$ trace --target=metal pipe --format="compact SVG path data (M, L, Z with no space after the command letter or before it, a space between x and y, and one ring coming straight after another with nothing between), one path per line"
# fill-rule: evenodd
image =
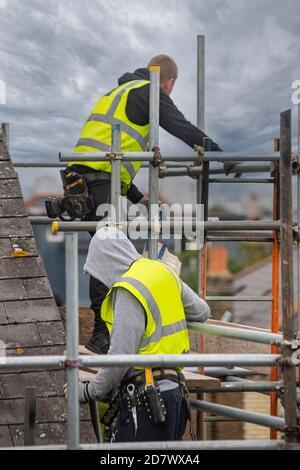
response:
M202 229L204 224L204 229L208 232L220 232L229 230L233 231L234 230L239 231L244 230L255 231L280 230L280 222L264 221L201 221L199 222L193 221L190 225L192 229ZM89 222L81 221L68 222L54 221L53 233L60 231L68 232L81 231L94 231L101 227L109 225L109 221L103 221L97 222L93 221ZM167 231L167 229L176 230L183 226L184 221L174 221L170 220L161 222L161 228ZM138 225L141 230L145 230L149 227L149 223L144 219L141 218ZM128 223L124 222L123 225L128 226L129 234L131 230L130 221ZM132 230L136 230L137 224L137 220L136 218Z
M266 183L272 183L274 182L273 178L225 178L210 178L209 181L211 183L254 183L256 184L261 183L265 184Z
M223 441L163 441L141 442L137 442L117 443L119 442L100 444L81 444L79 449L86 450L111 451L118 450L126 451L137 450L155 450L159 451L164 450L181 450L185 451L190 450L279 450L283 448L283 442L280 440L276 441L260 440L227 440ZM65 450L68 448L64 445L44 445L46 446L22 447L14 447L13 450ZM0 450L12 450L11 446L4 448L0 448ZM167 456L165 463L168 463ZM173 456L171 462L174 463Z
M63 168L65 167L65 163L53 162L14 162L13 164L15 168Z
M250 380L235 376L228 376L224 378L224 381L233 382L237 382L241 383L242 382L248 384L252 384L255 382ZM282 382L277 380L277 381L272 382L274 381L269 382L270 384L274 384L273 391L275 391L277 392L282 390L283 388L283 384ZM259 384L263 383L264 382L260 381ZM271 394L267 393L265 394L269 395ZM276 416L278 415L274 415L272 416Z
M281 274L282 280L281 284L282 288L282 323L283 337L284 341L282 347L283 372L284 390L284 406L286 427L285 440L289 443L298 441L299 431L299 427L297 423L296 380L295 366L292 365L291 358L293 352L289 344L294 338L294 306L293 283L293 233L292 210L292 173L291 142L291 110L286 110L280 114L280 185L281 189L280 194L281 236Z
M113 223L119 224L121 220L120 206L121 188L121 158L117 155L121 150L121 132L119 123L112 126L112 152L117 156L112 158L111 159L111 204L114 212L115 213L111 214Z
M297 250L297 269L298 273L297 288L298 309L297 316L297 331L300 331L300 242L298 239ZM300 172L298 169L297 176L297 209L298 231L298 237L300 233ZM300 102L298 105L297 134L297 138L298 156L298 163L300 163Z
M98 402L96 400L92 400L88 403L89 405L90 415L93 428L96 438L98 443L104 442L104 440L101 432L101 428L99 416Z
M158 205L159 201L158 189L159 181L159 161L153 161L149 166L149 225L150 225L148 233L148 257L152 259L156 259L158 254L159 222L159 209ZM159 116L160 94L160 67L151 66L150 69L150 84L149 113L150 133L149 137L150 143L150 149L153 151L159 147Z
M279 332L279 259L280 255L279 238L279 232L273 230L272 257L272 305L271 326L271 330L274 334ZM273 220L275 221L280 219L279 211L280 207L279 199L280 195L279 162L274 163L274 174L273 197ZM277 416L278 412L278 393L275 392L270 394L270 416ZM271 368L270 377L272 381L277 381L279 378L279 373L278 368ZM270 439L277 440L277 429L270 429ZM277 345L271 345L271 353L279 353Z
M236 377L249 376L258 375L261 373L259 372L254 370L237 367L228 368L224 367L205 367L205 375L218 378L221 377Z
M267 236L262 237L257 235L258 236L253 236L250 232L248 237L246 234L245 236L241 236L227 235L222 236L221 233L219 236L213 235L208 235L207 237L207 241L210 242L228 242L237 241L235 242L245 241L251 243L255 242L256 243L269 243L273 241L273 237L272 236L266 237Z
M205 393L217 393L238 392L263 392L278 391L279 387L279 382L253 382L249 381L233 383L227 381L223 383L218 387L201 387L201 391Z
M251 165L235 163L229 169L221 168L210 168L209 175L239 174L254 173L267 173L271 172L273 168L273 164ZM192 166L174 167L171 162L166 165L166 168L160 168L159 178L170 177L187 176L196 177L202 174L202 167Z
M261 373L255 370L242 368L240 367L229 367L231 368L223 367L205 367L205 375L213 377L221 378L225 378L229 376L232 377L242 377L258 375L262 375ZM186 369L189 370L193 371L191 367Z
M197 127L204 131L205 127L205 35L198 35L197 38Z
M208 301L229 301L248 302L270 302L272 301L272 297L266 296L207 296L206 299Z
M282 340L282 335L273 333L232 327L233 326L223 326L206 323L187 322L188 328L190 331L194 331L199 332L203 334L210 334L232 338L242 340L255 342L263 344L281 344Z
M250 155L228 154L221 152L206 152L202 161L213 162L267 162L279 161L279 156L273 154L271 155ZM59 153L59 162L69 162L74 161L74 157L76 157L76 161L107 161L108 155L106 152L93 152L92 154L87 152L71 152L66 154L62 153ZM129 161L154 161L154 152L122 152L123 156ZM162 155L161 157L163 161L184 162L193 162L198 159L198 155L184 155L180 156L176 155Z
M66 262L65 260L66 277L66 359L72 365L78 359L79 329L79 314L78 291L78 237L77 233L68 233L65 239ZM79 405L78 382L79 380L78 367L67 367L67 385L68 389L67 398L67 445L69 449L75 449L79 447Z
M273 417L264 414L253 412L243 410L228 406L196 400L194 399L190 399L190 403L192 407L212 413L216 413L222 416L227 416L236 420L241 421L252 423L263 426L268 427L275 428L279 430L283 431L285 427L285 423L283 418Z
M143 366L161 367L166 366L178 367L181 366L223 366L227 367L232 366L251 366L262 367L266 366L279 365L280 355L262 354L183 354L181 355L172 354L168 355L117 355L89 356L87 355L79 356L79 361L69 360L63 355L6 357L0 358L0 364L2 369L31 369L37 367L43 369L51 367L59 367L74 368L83 366L98 367Z
M197 38L197 127L204 132L205 128L205 35L198 35ZM198 247L197 256L197 287L198 295L205 299L206 283L206 270L204 265L206 261L205 257L206 247L203 239L203 246ZM203 187L204 179L208 179L208 175L209 167L207 167L207 163L203 163L200 170L197 174L196 187L196 192L197 212L201 211L203 208L203 197L208 196L208 186L204 196L203 192ZM198 411L196 418L196 430L198 439L205 439L206 429L204 418L204 414ZM204 337L200 336L200 352L204 353ZM204 399L203 393L197 393L197 399ZM203 374L203 370L201 367L198 372ZM201 212L198 216L200 215L200 220L203 220ZM204 220L206 220L205 213L204 214ZM206 234L204 234L204 239L206 239Z

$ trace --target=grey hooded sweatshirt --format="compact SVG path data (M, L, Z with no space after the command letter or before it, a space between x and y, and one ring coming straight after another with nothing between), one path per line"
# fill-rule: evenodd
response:
M84 270L105 284L109 289L120 280L124 273L128 270L132 263L141 257L131 242L122 232L111 227L105 227L98 230L91 240ZM129 292L125 288L118 287L113 294L114 319L112 329L110 348L107 354L136 354L145 331L146 316L143 308L139 301ZM91 399L103 400L109 394L117 389L129 367L102 368L88 387L88 392ZM203 322L209 317L210 311L209 306L182 281L182 301L187 321ZM160 384L161 390L171 389L178 385L164 379Z

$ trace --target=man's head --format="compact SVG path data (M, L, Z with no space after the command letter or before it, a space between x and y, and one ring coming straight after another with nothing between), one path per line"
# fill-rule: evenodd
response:
M156 56L152 58L148 64L148 68L152 66L160 66L160 83L161 87L169 97L171 93L178 75L178 70L177 66L175 62L172 58L167 55L162 54Z
M132 263L141 257L132 243L123 232L112 227L103 227L97 230L90 243L86 260L84 267L84 271L88 273L103 283L109 290L116 282L120 280L123 275L129 268Z

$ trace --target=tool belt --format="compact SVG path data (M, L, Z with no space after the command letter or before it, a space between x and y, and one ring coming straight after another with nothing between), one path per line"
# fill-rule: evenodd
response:
M183 397L186 403L187 415L190 426L190 434L193 441L195 438L195 434L193 431L191 411L188 398L189 393L185 383L184 375L175 369L153 368L151 370L153 382L150 386L147 382L145 370L131 372L125 376L121 384L118 395L105 414L101 419L101 422L109 427L117 415L122 402L126 404L133 417L135 430L135 435L137 432L137 408L145 407L150 420L157 424L166 422L167 412L165 405L158 383L161 380L169 380L177 383L181 388Z
M179 372L175 369L167 368L169 369L159 368L153 368L152 371L153 377L156 382L162 380L168 380L173 381L179 384L183 384L185 381L183 374ZM141 385L141 386L145 384L145 370L140 370L142 371L137 371L131 372L125 376L122 382L121 389L122 394L122 389L126 387L128 383L133 383L137 385Z
M101 171L86 167L82 165L78 165L74 164L70 168L74 171L80 174L84 178L87 183L95 181L111 181L111 173L105 172L106 171Z

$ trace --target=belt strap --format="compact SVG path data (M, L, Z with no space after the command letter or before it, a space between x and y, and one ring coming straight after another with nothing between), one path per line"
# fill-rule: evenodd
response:
M95 181L111 181L111 177L110 173L104 172L96 172L94 173L87 173L83 175L82 175L85 180L87 183Z
M177 382L178 384L185 380L182 374L178 374L178 372L174 369L153 368L152 370L153 378L157 381L165 379ZM127 377L123 380L123 383L128 384L126 383L133 382L137 384L144 384L145 382L145 374L144 369L143 371L139 371L134 374Z

